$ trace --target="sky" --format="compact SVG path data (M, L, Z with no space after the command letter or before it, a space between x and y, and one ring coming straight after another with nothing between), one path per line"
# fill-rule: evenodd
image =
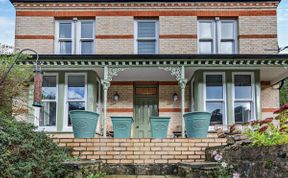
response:
M11 4L9 0L0 0L0 43L9 45L14 46L15 26L15 10L12 4ZM277 14L278 22L278 43L280 47L288 46L288 0L282 0L278 8Z

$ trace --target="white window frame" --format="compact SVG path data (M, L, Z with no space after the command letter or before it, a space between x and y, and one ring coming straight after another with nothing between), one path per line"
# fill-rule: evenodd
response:
M96 52L95 34L96 34L95 20L58 20L56 21L55 22L55 47L54 49L56 54L61 54L60 51L60 41L66 40L70 40L70 38L68 39L63 39L61 40L59 37L60 31L60 23L71 23L71 32L72 50L72 54L82 54L81 49L81 41L85 41L90 40L88 41L93 41L93 47L92 54L95 54ZM81 22L92 22L93 24L93 33L92 38L81 38Z
M230 19L232 20L227 19L223 19L223 20L218 17L213 18L215 19L199 19L197 22L197 38L198 54L203 54L205 53L200 53L200 41L205 41L205 40L209 41L213 40L212 45L212 53L210 54L221 54L220 49L222 40L228 41L232 41L232 39L222 39L221 34L221 27L222 27L221 23L224 22L231 22L233 23L234 31L234 38L233 40L235 44L234 47L232 55L233 54L237 54L238 52L238 28L237 24L238 20ZM201 39L200 36L200 23L203 23L201 22L208 23L206 22L212 23L212 38L210 39Z
M78 20L76 24L77 34L76 36L77 40L76 46L77 48L77 54L82 54L81 47L82 42L91 42L93 43L92 48L92 54L95 54L95 36L96 32L94 31L96 31L95 24L95 20L79 20L79 22ZM82 32L81 23L84 22L92 22L93 26L93 31L92 38L81 38L81 30Z
M223 102L224 104L224 109L222 125L224 126L228 124L227 117L227 104L226 87L226 76L225 72L204 72L203 75L204 91L203 95L204 95L204 105L203 107L205 112L206 110L206 102L208 101L213 102ZM207 99L206 96L206 76L208 75L221 75L222 77L223 94L223 98L222 100L218 99ZM209 124L209 131L215 130L214 126L212 125L211 127Z
M40 112L41 108L37 107L34 107L34 124L37 128L38 131L57 131L58 114L58 95L59 91L58 89L59 81L59 77L58 73L46 73L42 75L44 76L42 77L47 76L55 76L56 78L56 95L55 100L46 100L42 99L42 102L56 102L56 122L55 126L39 126L40 118Z
M155 22L155 35L156 35L153 39L152 37L140 38L140 40L155 40L156 45L155 46L156 50L155 48L155 54L159 54L159 20L135 20L134 23L134 54L138 54L138 39L139 41L138 32L138 22Z
M256 119L256 107L255 90L255 83L254 72L232 72L232 104L232 108L233 118L234 116L235 117L235 113L234 108L235 102L251 102L251 117L252 117L249 121L257 120ZM252 98L248 99L235 99L235 75L250 75L251 77L251 87L252 91L251 92ZM234 122L235 122L235 118L234 118Z
M87 73L65 73L65 86L64 103L64 112L63 127L63 131L72 131L72 126L68 126L68 113L69 115L68 108L68 102L74 102L72 101L79 102L85 102L85 110L87 110L87 97L88 93L87 82ZM82 76L80 75L84 76L85 80L85 87L84 91L85 91L84 99L73 99L75 100L68 99L68 77L71 76Z

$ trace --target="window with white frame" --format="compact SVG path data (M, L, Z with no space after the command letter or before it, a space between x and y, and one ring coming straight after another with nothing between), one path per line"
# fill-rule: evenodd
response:
M253 75L253 74L240 74L235 73L234 75L233 73L233 90L234 110L234 114L235 122L237 123L246 122L254 119L254 105L255 107L254 98Z
M42 103L43 107L37 109L36 112L36 119L37 117L35 124L40 128L38 129L52 130L56 130L57 114L57 108L58 88L58 78L57 74L46 74L43 76L42 91Z
M135 53L138 54L157 54L158 52L158 40L159 36L158 31L158 21L156 20L136 20L135 23Z
M207 20L199 20L198 23L198 52L201 54L233 54L237 53L237 21L235 20L224 20L217 18L213 19Z
M211 125L219 124L223 124L225 119L226 106L225 103L225 93L226 95L225 86L225 77L224 73L206 73L204 74L205 88L205 105L206 111L211 113L212 114L211 119Z
M86 78L86 74L78 74L74 73L76 74L66 74L66 92L65 96L66 104L66 118L67 118L64 123L64 126L67 128L71 127L71 120L69 116L69 112L73 110L86 110L87 89L87 85L86 84L87 80Z
M60 21L56 21L56 38L57 36L56 43L56 52L60 54L93 54L95 50L95 44L94 40L95 36L95 24L93 20L64 20Z

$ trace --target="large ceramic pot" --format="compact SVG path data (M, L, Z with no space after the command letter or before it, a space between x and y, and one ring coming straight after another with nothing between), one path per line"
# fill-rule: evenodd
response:
M168 117L163 117L151 116L150 119L151 130L152 134L152 138L167 138L168 125L169 125L170 118Z
M99 114L98 114L94 112L79 110L73 110L75 111L70 111L69 114L71 119L74 136L76 138L93 138L95 137L96 129L98 121Z
M191 113L187 113L183 116L185 120L185 126L188 139L189 138L207 138L208 134L208 131L211 117L211 113L207 112L189 112Z
M114 138L130 138L131 136L131 126L133 122L133 118L131 117L119 117L113 116L115 117L111 117L113 128L114 134Z

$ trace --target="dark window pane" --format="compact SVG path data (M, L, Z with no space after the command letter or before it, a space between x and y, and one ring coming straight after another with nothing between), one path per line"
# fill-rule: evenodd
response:
M93 22L81 22L81 38L93 38Z
M223 99L223 82L222 75L206 75L206 98L209 99Z
M56 102L44 102L43 105L43 107L41 107L40 111L39 126L56 126Z
M69 102L68 105L68 110L69 112L73 110L85 110L85 102ZM71 126L71 120L69 115L68 118L68 126Z
M138 22L138 37L156 37L156 23L154 22Z
M211 125L216 124L221 124L223 123L224 103L222 102L206 102L206 111L211 113L212 114L210 123Z
M72 24L70 23L60 23L59 28L59 37L62 38L72 38L72 33L71 28Z
M89 42L91 41L87 42L81 42L81 53L84 54L92 54L93 48L93 42Z
M155 54L156 52L156 42L155 40L151 40L149 41L138 41L138 54Z
M251 117L251 109L252 107L250 102L235 102L234 105L234 112L235 122L246 122L250 121Z
M251 79L251 75L237 75L233 76L235 77L235 99L251 99L252 97L252 92Z
M69 76L68 79L68 99L84 99L85 93L85 76L81 75L77 76Z
M56 88L57 90L56 85L56 76L43 76L42 93L42 99L47 100L52 100L56 99L56 91L57 93Z

